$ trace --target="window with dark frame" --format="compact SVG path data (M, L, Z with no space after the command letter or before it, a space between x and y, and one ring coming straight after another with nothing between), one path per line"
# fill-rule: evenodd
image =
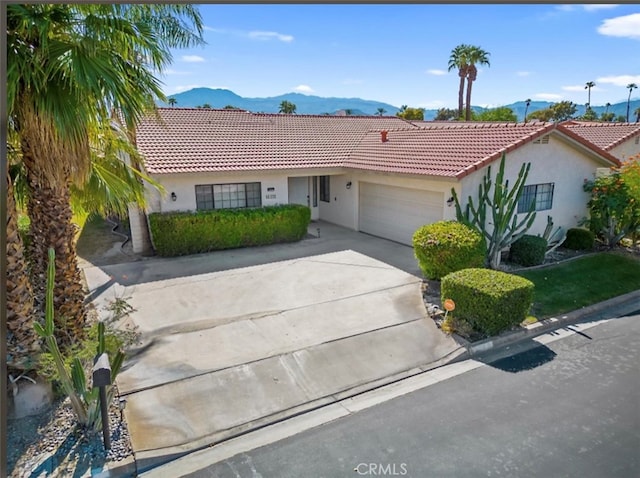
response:
M554 183L546 183L542 184L524 186L522 194L518 203L517 213L527 213L530 209L532 202L535 202L534 210L537 211L547 210L552 209L554 188Z
M320 200L324 202L330 202L330 176L320 176Z
M227 209L261 207L261 183L256 182L252 183L213 184L205 185L195 185L196 201L196 206L197 210Z

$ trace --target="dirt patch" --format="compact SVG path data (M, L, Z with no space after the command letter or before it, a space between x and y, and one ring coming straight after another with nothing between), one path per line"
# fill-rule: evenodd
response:
M134 253L132 249L131 244L128 227L128 223L119 221L116 219L105 219L99 216L95 216L87 221L78 239L77 246L77 251L81 268L86 263L90 263L97 266L124 263L142 260L142 256Z

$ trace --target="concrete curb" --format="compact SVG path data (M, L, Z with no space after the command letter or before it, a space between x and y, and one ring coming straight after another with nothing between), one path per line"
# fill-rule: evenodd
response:
M466 360L497 348L508 346L543 334L581 321L598 320L606 317L621 316L640 309L640 291L635 291L595 304L568 313L558 318L550 318L530 325L519 330L508 331L500 335L472 343L468 342L464 344L466 352L455 359L458 360Z

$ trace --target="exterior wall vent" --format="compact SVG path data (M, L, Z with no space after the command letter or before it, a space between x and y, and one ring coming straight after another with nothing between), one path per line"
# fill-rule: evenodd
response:
M534 144L548 144L549 142L549 135L546 135L533 141Z

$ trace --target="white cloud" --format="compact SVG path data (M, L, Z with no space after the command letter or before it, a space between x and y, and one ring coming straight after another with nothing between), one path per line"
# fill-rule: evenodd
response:
M291 42L295 39L292 35L288 35L275 32L263 31L252 31L248 33L249 38L260 40L265 40L276 39L283 42Z
M166 87L164 91L165 95L170 95L179 93L196 88L202 87L202 85L194 84L190 85L184 85L170 86Z
M526 77L531 75L531 72L525 71L518 71L517 73L516 71L516 76L522 77Z
M637 13L628 15L604 20L597 30L599 34L610 36L636 39L640 40L640 13Z
M447 71L438 69L429 69L428 71L427 69L427 74L438 76L448 75L447 74L449 73Z
M587 4L583 5L569 4L563 4L555 7L556 10L566 12L570 12L580 10L591 12L615 8L619 6L618 4Z
M538 93L533 95L533 98L545 101L551 101L562 100L563 96L558 94L546 93Z
M205 62L205 60L203 57L196 55L184 55L181 57L183 61L190 63L198 63Z
M616 4L588 4L584 5L580 5L584 10L589 12L594 11L604 10L617 8L620 5Z
M640 75L620 75L616 76L609 76L597 78L596 83L612 84L616 86L621 86L626 87L628 84L633 83L640 84Z
M294 88L294 91L301 93L313 93L314 91L310 86L302 84L303 85L299 85Z
M563 91L568 91L575 92L582 91L587 89L585 85L581 85L576 85L562 86ZM591 91L602 91L602 89L597 86L597 82L596 81L596 86L592 87L591 86Z

